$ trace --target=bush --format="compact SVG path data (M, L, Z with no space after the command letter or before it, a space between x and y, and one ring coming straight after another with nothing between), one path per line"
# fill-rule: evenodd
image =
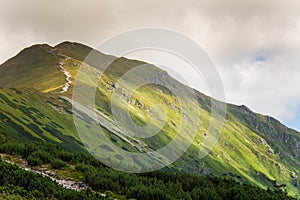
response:
M33 166L42 165L43 163L41 159L32 155L30 155L29 157L28 155L27 161L28 165Z
M61 169L67 166L65 162L64 162L59 159L53 159L50 163L52 168L55 169Z
M50 155L51 154L42 150L38 150L34 152L30 155L36 158L39 158L42 162L42 164L46 164L50 162L52 158L52 156Z
M265 190L251 185L238 183L233 179L229 179L214 177L207 177L197 174L173 173L162 170L149 173L137 174L130 174L114 170L103 165L96 159L90 155L79 152L68 152L48 143L33 143L22 146L19 142L0 142L0 152L9 152L13 153L20 152L23 158L27 159L29 165L39 165L50 160L49 162L53 169L60 169L66 167L68 163L72 165L76 165L75 172L79 176L95 191L105 191L109 190L114 193L126 195L127 198L143 199L145 200L149 199L153 200L158 199L252 199L272 199L276 200L293 199L292 197L288 197L286 191L279 188L272 190ZM26 196L30 199L35 199L31 197L39 199L51 198L58 199L109 199L112 195L109 191L107 197L102 197L100 193L95 193L90 191L84 192L78 192L60 187L48 177L19 169L16 165L11 165L0 160L0 200L1 198L1 192L7 194L17 194L21 196ZM13 189L1 188L1 187L7 187L13 185ZM115 198L122 199L122 195ZM13 200L18 197L12 197Z
M86 173L87 172L91 172L93 169L94 168L89 165L82 163L77 163L75 169L80 172Z

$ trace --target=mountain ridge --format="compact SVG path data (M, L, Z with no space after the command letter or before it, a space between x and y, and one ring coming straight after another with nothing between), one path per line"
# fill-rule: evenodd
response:
M73 46L77 47L79 46L84 48L85 49L85 57L84 56L84 55L81 55L84 59L90 52L94 49L86 45L82 44L78 42L64 41L61 42L53 46L50 45L46 43L43 43L35 44L22 50L14 56L8 59L1 64L0 63L0 67L4 67L2 66L6 64L11 60L14 60L14 58L20 56L20 54L21 54L28 50L32 50L33 53L33 48L39 48L46 51L48 53L52 51L54 51L58 48L60 49L61 47L68 46L66 47ZM265 117L274 119L284 126L286 126L284 123L274 117L270 115L264 114L260 114L262 113L252 111L248 106L244 104L239 104L223 102L229 105L243 107L253 113L262 115ZM201 92L196 89L193 89L196 93L204 98L212 98L207 95ZM144 61L140 61L135 59L123 58L130 61L137 61L141 63L145 63ZM112 56L114 59L115 57L114 56L101 53L102 54L108 56ZM299 132L293 128L289 127L288 128L290 129Z
M168 168L172 170L197 171L204 174L212 174L218 176L228 176L242 182L248 182L263 187L273 187L274 181L287 184L288 190L294 195L299 194L299 168L300 136L298 132L285 126L279 121L271 117L252 112L249 108L243 105L239 106L232 104L227 104L227 113L225 125L218 143L209 155L203 160L197 159L197 151L203 139L207 137L207 130L211 108L211 98L197 91L197 100L200 111L204 116L199 125L200 129L196 138L185 155ZM63 42L53 47L46 44L34 45L22 51L14 57L3 63L0 67L0 76L5 78L0 79L0 94L1 113L0 134L12 135L17 139L19 134L15 127L23 127L24 133L52 142L67 144L70 149L74 147L81 149L80 142L75 145L71 140L80 141L73 124L71 104L61 97L72 97L73 83L67 93L60 94L61 89L66 82L65 77L58 68L58 64L63 55L71 58L64 65L65 69L69 71L74 82L81 64L93 48L77 43ZM163 104L170 114L175 116L173 120L169 120L158 138L151 138L141 142L149 148L157 148L168 142L176 131L177 118L176 109L176 102L173 96L163 89L156 86L148 86L144 88L132 99L126 97L133 107L131 111L133 117L138 123L147 124L147 118L155 115L147 110L150 104L157 101L151 95L156 93L162 100ZM96 101L97 109L109 117L111 116L109 102L113 91L121 91L126 95L127 91L125 87L115 84L119 77L127 71L144 62L117 57L103 77L104 79L97 88ZM93 66L102 69L100 64L116 58L115 57L95 52L89 63L84 63L84 69L89 73L88 77L97 77L98 72L93 70ZM121 147L131 151L140 151L133 146L123 141L116 135L108 131L107 135ZM146 75L155 71L158 75L163 71L151 65L150 72L145 72ZM88 79L82 82L82 86L90 84ZM83 122L90 127L94 125L90 122ZM77 113L77 117L82 117L83 113ZM126 132L122 132L123 136L127 138ZM9 121L9 126L2 121ZM167 77L167 80L173 81L171 77ZM26 112L32 113L26 117ZM48 117L42 117L41 113ZM96 63L97 59L102 62ZM144 119L139 116L146 116Z

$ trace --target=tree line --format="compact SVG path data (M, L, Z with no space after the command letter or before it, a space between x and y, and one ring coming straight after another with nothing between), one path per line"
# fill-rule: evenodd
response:
M178 173L161 170L149 173L137 174L132 174L118 171L105 166L99 161L89 154L81 152L69 152L56 145L49 143L39 142L23 143L19 141L10 139L3 139L0 143L0 152L12 155L18 155L27 160L28 164L33 166L45 164L49 164L54 169L67 169L67 164L76 165L75 170L83 175L84 182L91 186L87 191L79 192L63 188L59 186L49 178L30 172L23 170L16 166L0 161L0 193L11 191L15 195L31 196L37 198L76 199L104 199L99 193L92 191L104 192L111 191L116 194L125 195L118 197L148 200L164 199L168 200L175 199L214 199L218 200L225 199L267 199L281 200L294 198L288 196L286 192L282 190L266 190L247 184L238 183L234 179L205 176L198 174Z

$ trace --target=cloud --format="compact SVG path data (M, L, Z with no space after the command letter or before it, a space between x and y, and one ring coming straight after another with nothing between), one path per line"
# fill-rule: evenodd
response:
M46 43L55 44L65 40L78 41L89 45L95 46L105 39L117 33L135 28L152 26L173 29L188 36L200 44L206 51L216 65L223 79L228 103L245 104L256 111L271 115L285 121L292 120L295 116L300 103L300 93L298 88L300 84L300 53L300 0L289 0L285 1L279 0L220 0L203 1L194 0L186 1L173 0L159 1L133 0L127 1L113 0L109 1L99 0L76 1L66 0L28 0L20 1L14 0L8 1L0 0L0 61L2 62L15 54L24 47L36 43Z

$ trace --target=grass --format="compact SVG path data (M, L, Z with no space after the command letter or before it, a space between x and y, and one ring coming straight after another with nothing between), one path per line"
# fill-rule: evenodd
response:
M135 134L129 130L122 130L120 135L113 132L102 124L104 134L113 145L126 151L139 152L138 145L145 145L145 152L159 149L172 141L176 135L181 124L184 131L184 136L178 145L178 149L197 130L197 134L190 147L180 159L168 167L168 169L202 173L219 176L230 176L239 181L250 183L263 188L273 187L273 181L286 184L289 193L294 196L299 195L299 187L294 187L293 182L298 180L291 177L292 172L297 173L299 178L300 169L299 152L297 156L297 145L291 138L300 141L299 133L285 127L277 121L252 112L243 106L228 105L228 110L223 131L216 145L205 159L199 159L198 154L200 148L206 145L204 141L208 134L208 130L211 118L210 98L197 92L197 105L195 100L185 97L184 102L189 109L183 111L176 96L166 88L152 84L145 85L134 92L132 97L123 96L122 92L128 93L134 84L133 80L143 81L144 78L155 74L159 77L163 77L168 84L180 84L161 70L151 65L139 74L132 74L129 81L124 81L115 88L113 84L127 71L143 63L122 58L116 60L104 74L91 66L96 66L99 70L103 64L113 58L97 52L93 58L82 64L81 71L78 71L81 63L91 50L90 48L74 43L67 42L57 46L58 52L71 57L63 66L68 70L82 90L81 103L89 102L91 97L84 93L87 86L91 87L94 81L99 79L99 75L102 75L96 89L96 105L92 105L108 119L113 119L111 111L112 92L120 92L119 96L121 100L116 105L126 113L129 107L130 116L139 126L146 126L151 122L156 127L162 127L156 136L145 139L131 136ZM0 67L0 74L6 74L5 78L0 80L0 84L4 87L15 87L19 89L0 89L0 132L8 136L22 140L41 140L52 142L72 151L85 151L83 145L88 143L87 149L94 154L105 155L107 164L114 158L124 158L119 160L119 164L128 165L137 160L125 154L119 154L102 146L108 144L99 137L99 126L92 120L82 120L78 115L73 119L71 102L74 80L68 93L59 94L60 88L65 82L65 76L56 68L59 57L47 53L47 47L42 46L24 51L17 56ZM79 136L74 125L74 119L78 122L78 126L88 134ZM26 59L33 50L38 57L27 60ZM59 172L67 174L72 172L72 166L69 166L68 170ZM158 104L164 109L153 109L152 106ZM166 113L166 121L162 123L162 113ZM101 63L95 64L96 58L100 58ZM197 112L201 114L197 123ZM268 152L271 147L275 153ZM289 135L290 139L286 140L285 135ZM261 143L261 139L265 140L266 144ZM128 124L124 120L119 123ZM75 175L80 179L80 174ZM185 115L184 121L180 121ZM80 80L75 78L81 76Z

